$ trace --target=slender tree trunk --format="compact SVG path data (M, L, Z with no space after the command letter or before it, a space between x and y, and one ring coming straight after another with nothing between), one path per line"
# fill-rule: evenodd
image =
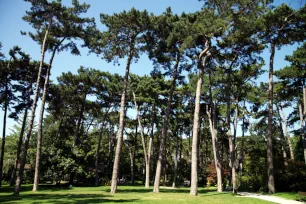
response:
M244 109L242 115L242 134L241 143L240 158L240 172L242 173L243 168L244 152L244 142L245 126L245 110L246 106L245 105L245 100L244 102Z
M130 68L130 66L133 56L134 44L131 44L130 49L129 57L128 58L126 68L124 80L124 85L121 98L121 105L119 121L119 126L117 142L115 157L114 163L113 165L112 180L111 189L111 193L114 194L117 192L118 176L119 167L120 159L120 155L122 147L123 137L124 124L125 112L126 95L128 84L128 80Z
M155 178L153 192L158 193L159 193L160 180L162 163L164 152L165 141L168 133L168 122L171 110L171 106L173 95L176 85L177 74L179 63L180 56L177 54L176 64L174 65L174 69L172 78L172 82L169 94L167 105L166 113L163 124L162 132L158 157L156 170L155 174Z
M275 192L274 176L273 157L273 70L275 51L275 44L273 43L272 42L271 47L270 63L269 72L269 98L268 117L268 130L267 149L267 157L268 177L268 184L269 194L274 194Z
M32 83L30 83L28 93L26 100L26 105L23 120L21 130L19 137L17 148L17 152L16 159L14 165L14 167L12 173L10 182L10 186L14 186L16 181L16 177L17 167L20 159L21 147L23 142L23 138L26 126L28 114L28 110L30 105L30 97L32 90Z
M3 163L4 157L4 152L5 144L6 128L6 121L7 117L8 103L8 99L6 99L5 104L4 112L3 125L3 132L2 139L1 152L0 169L0 186L1 188L2 176Z
M221 192L223 191L222 176L222 157L220 157L220 153L218 145L218 139L217 135L218 133L217 124L216 105L213 101L212 96L211 78L211 74L209 72L209 81L210 85L209 85L210 105L210 112L208 106L206 107L206 111L209 119L209 123L212 141L213 151L214 158L216 171L217 173L217 192Z
M199 128L200 110L200 106L201 92L203 79L204 71L204 66L200 65L198 81L197 82L196 96L195 105L194 117L193 126L192 150L191 169L191 182L190 195L192 195L196 196L198 193L198 138Z
M79 111L79 116L77 122L77 126L74 137L74 144L72 145L76 146L79 145L80 141L79 135L80 137L80 132L82 121L84 111L85 107L86 100L87 94L85 91L84 96L84 97L81 103L82 103L81 106L80 113Z
M104 130L106 120L108 113L110 109L109 107L107 111L104 115L103 120L101 124L101 128L98 140L96 155L95 164L95 186L99 186L99 169L100 157L99 157L101 146L102 138Z
M39 96L39 87L40 85L42 68L44 60L45 52L45 47L46 41L48 36L49 28L48 28L45 33L45 35L42 43L41 54L41 59L38 74L37 78L35 94L32 106L32 111L30 120L27 134L24 146L22 158L20 163L20 167L16 183L16 186L14 191L14 195L19 195L20 189L21 191L21 186L23 179L24 167L26 162L27 152L29 145L30 139L32 132L34 123L36 107L37 107L37 103Z
M283 129L282 124L282 119L280 114L280 110L278 105L276 105L277 111L279 117L278 117L280 129L281 139L282 153L283 151L284 165L287 166L288 164L287 156L286 147L286 143Z
M176 143L175 147L174 160L174 171L173 180L172 187L175 188L176 186L177 175L178 167L178 152L179 140L178 125L175 126L177 126L176 129Z
M206 47L201 53L198 60L199 60L198 66L199 68L199 75L197 83L196 93L195 106L194 114L192 138L192 145L191 166L191 180L190 195L196 196L198 193L198 148L199 130L200 112L200 108L201 92L203 80L204 70L205 67L208 59L210 55L208 54L207 53L210 47L208 43L210 42L206 41L205 45ZM202 57L204 57L203 61L202 62Z
M17 148L17 152L16 159L14 165L14 167L12 173L10 182L10 186L14 186L15 184L16 178L16 174L18 163L20 158L21 148L23 140L23 137L25 129L27 117L28 109L28 107L26 107L25 110L22 124L21 131L19 137Z
M299 109L300 121L300 127L301 135L300 135L302 142L304 155L305 165L306 163L306 141L305 134L303 132L304 125L303 116L303 111L302 104L300 101L299 105Z
M289 133L288 132L288 125L286 116L283 110L282 106L280 106L280 108L284 122L285 127L285 131L286 135L289 148L290 154L291 161L292 159L294 162L294 153L293 149L292 144Z
M33 192L37 191L39 186L39 176L41 152L42 145L42 141L43 133L42 134L43 126L43 120L45 105L46 95L48 91L49 80L54 57L56 53L58 48L60 45L65 39L64 37L63 39L60 43L60 44L56 45L52 53L49 64L47 70L43 91L43 93L41 101L41 105L39 121L38 127L37 144L36 153L36 157L35 172L34 179Z
M130 162L130 167L131 171L130 174L131 180L131 184L134 185L134 160L135 162L134 157L135 156L134 153L135 150L132 149L132 147L128 146L129 150Z
M6 79L5 92L4 112L3 125L2 145L1 149L0 164L0 188L1 186L2 180L3 166L4 154L5 146L6 128L7 113L9 104L8 93L8 79ZM8 69L10 68L10 64L12 57L8 63L7 68Z
M215 108L216 108L214 103L211 103L211 112L207 111L207 114L209 119L209 123L212 140L213 152L215 164L215 166L217 174L217 192L221 192L223 191L222 180L222 163L219 156L219 151L217 139L217 131L216 116L216 112ZM208 111L208 108L207 109Z

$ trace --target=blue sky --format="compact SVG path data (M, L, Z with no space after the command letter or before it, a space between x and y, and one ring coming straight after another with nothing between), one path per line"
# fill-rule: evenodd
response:
M25 13L25 11L30 9L30 4L21 0L0 0L0 27L2 28L0 34L0 41L3 46L2 51L7 55L8 51L15 45L19 46L35 60L40 60L40 47L27 36L22 36L19 31L32 31L31 27L28 23L23 21L22 17ZM128 10L134 7L137 9L141 10L145 9L156 14L161 14L167 7L171 6L172 11L179 14L183 12L188 13L200 10L202 3L196 0L157 0L153 1L135 0L114 0L110 1L102 0L88 0L85 2L91 5L86 15L86 16L95 18L98 26L101 27L100 18L100 13L110 14L120 12L124 10ZM88 50L84 47L81 51L82 56L74 56L67 52L63 52L55 56L51 73L51 79L56 81L56 77L61 75L61 73L70 71L76 73L78 68L81 66L89 67L112 73L124 74L124 61L120 62L121 66L115 66L111 63L107 63L100 58L94 55L88 55ZM140 75L149 74L152 69L152 63L148 60L147 56L142 56L137 64L131 64L131 72ZM290 55L296 49L297 45L287 46L276 52L275 61L275 69L279 69L288 64L284 59L285 55ZM296 8L300 6L299 0L278 0L277 5L285 2ZM2 130L3 112L0 110L0 130ZM8 119L7 129L11 128L15 121ZM266 50L263 54L265 61L268 62L269 54ZM260 79L260 81L267 81L268 77L265 73ZM62 0L63 4L67 5L71 4L71 0ZM47 63L50 55L50 54L48 53L45 60ZM41 109L38 105L37 112ZM267 71L267 65L263 68ZM80 2L84 2L84 0L80 0Z

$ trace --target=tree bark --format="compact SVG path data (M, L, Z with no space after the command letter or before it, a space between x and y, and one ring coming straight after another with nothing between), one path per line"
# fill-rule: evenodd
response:
M199 64L198 62L199 70L199 75L197 83L196 93L195 106L193 125L192 140L192 145L191 166L191 180L190 195L196 196L198 193L198 141L200 114L200 108L201 92L203 80L204 70L205 67L208 59L210 55L208 54L207 53L210 47L208 43L210 42L206 41L204 51L202 51L199 57ZM203 61L202 62L202 57L204 57Z
M176 186L177 175L178 169L178 154L179 138L179 134L178 129L179 131L178 124L176 124L176 129L175 131L176 135L176 139L175 152L173 157L175 158L173 158L174 162L174 171L173 180L172 187L175 188Z
M220 154L219 148L218 145L218 139L217 135L218 133L217 124L216 105L213 101L212 96L211 78L211 74L209 73L209 85L210 105L210 111L208 105L206 108L206 112L208 116L209 121L209 125L211 134L213 150L214 159L215 163L215 166L217 174L217 192L221 192L223 191L222 176L222 159L219 154Z
M104 115L103 120L101 124L101 128L98 140L96 155L95 164L95 186L99 186L99 170L98 172L99 167L100 159L99 155L101 147L102 138L104 130L106 120L108 113L110 109L109 107L107 111Z
M19 162L21 150L22 142L23 142L23 138L26 126L28 111L30 103L30 96L32 89L32 84L30 84L29 87L28 95L26 101L26 105L23 120L21 130L19 137L17 148L17 152L16 159L14 165L14 167L12 173L10 182L10 186L14 186L16 181L16 177L17 167Z
M283 110L282 106L280 106L280 108L283 118L285 127L285 131L286 135L289 148L290 154L291 161L292 159L294 162L294 153L293 149L292 144L289 133L288 132L288 124L286 116Z
M177 74L179 63L180 58L179 54L177 54L176 61L174 68L172 79L171 88L170 88L168 100L167 105L166 113L163 124L162 132L158 157L156 170L155 177L153 192L158 193L159 193L160 180L162 163L164 152L165 141L168 133L168 122L171 110L171 106L173 95L176 85Z
M130 47L130 51L129 56L127 62L124 80L124 85L121 98L121 105L119 121L119 126L117 142L115 157L114 163L113 166L112 178L111 189L111 193L114 194L117 192L119 164L120 160L120 155L122 146L124 125L125 111L126 95L128 84L128 80L130 68L130 66L133 56L134 48L134 44L132 43Z
M305 134L303 132L304 125L303 116L303 111L302 104L300 101L299 105L299 109L300 121L300 132L301 130L300 137L302 142L304 155L305 165L306 163L306 145Z
M36 153L36 157L35 172L34 179L33 192L37 191L39 187L39 176L41 152L42 144L42 139L43 135L42 131L43 129L43 120L45 105L46 95L48 91L49 80L54 57L56 53L58 48L62 43L65 39L64 37L59 44L54 47L49 63L47 70L43 91L43 93L41 101L41 105L39 121L38 127L37 144Z
M49 28L48 28L45 33L45 35L42 43L41 54L41 59L38 74L37 78L35 94L32 106L32 111L27 134L25 141L22 158L20 163L20 167L19 172L16 183L16 186L14 191L14 195L19 195L20 189L21 191L21 186L23 179L24 167L26 162L27 152L29 145L30 139L32 132L34 123L36 107L37 107L37 103L39 96L39 87L40 85L42 68L44 60L45 54L45 47L46 41L48 36Z
M271 53L270 57L269 76L269 93L268 122L268 130L267 149L267 157L268 177L268 184L269 194L274 194L275 192L274 176L273 157L273 68L274 64L275 48L275 44L271 42Z
M3 166L4 154L5 146L6 128L7 113L9 104L8 93L8 79L6 79L5 95L4 110L3 127L2 143L0 161L0 188L1 186L2 180ZM9 69L11 60L12 59L12 57L8 63L7 69Z
M243 168L244 152L244 141L245 125L245 111L246 107L245 104L245 100L244 103L244 107L242 115L242 134L241 143L240 158L240 163L239 161L240 167L240 172L242 173Z
M288 164L287 156L286 147L286 143L285 139L284 132L282 125L282 119L280 113L280 109L278 105L276 105L277 112L279 117L278 117L280 129L281 139L282 153L283 151L284 165L287 166Z
M2 178L2 174L4 155L5 142L6 130L6 121L7 117L8 103L8 99L6 99L5 104L4 114L3 123L3 132L2 139L1 152L0 169L0 186L1 188Z

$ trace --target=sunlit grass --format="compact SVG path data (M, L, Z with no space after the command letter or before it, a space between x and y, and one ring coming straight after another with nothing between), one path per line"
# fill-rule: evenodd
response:
M160 193L153 193L152 188L148 189L141 186L119 186L117 194L113 195L109 193L109 187L105 186L99 187L75 187L71 189L56 187L47 187L45 186L40 188L39 192L32 192L32 185L26 185L18 197L12 195L13 188L6 186L0 187L0 203L30 203L34 204L43 203L77 203L81 204L92 203L158 203L166 204L171 203L175 204L180 203L196 203L223 204L239 203L237 204L248 204L271 203L269 202L252 198L245 198L233 195L229 193L218 193L213 189L199 188L199 195L196 197L189 195L189 188L168 189L161 188Z

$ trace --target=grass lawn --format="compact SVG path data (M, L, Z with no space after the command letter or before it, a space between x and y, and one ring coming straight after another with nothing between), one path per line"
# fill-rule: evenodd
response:
M287 199L292 200L300 200L300 197L299 197L297 192L279 192L272 195L280 197Z
M48 186L50 187L45 186L41 187L39 192L32 192L32 185L27 185L22 187L22 191L20 196L12 196L13 188L6 186L0 187L0 203L30 203L34 204L45 203L75 203L79 204L96 203L160 203L164 204L191 203L198 204L198 203L221 204L264 204L269 202L257 199L234 196L229 193L218 193L213 189L209 189L199 188L199 195L196 197L189 195L189 188L171 189L161 189L160 194L152 193L152 188L146 189L141 186L119 186L117 195L111 195L109 192L109 187L105 186L99 187L75 187L72 189L66 189L58 187Z

